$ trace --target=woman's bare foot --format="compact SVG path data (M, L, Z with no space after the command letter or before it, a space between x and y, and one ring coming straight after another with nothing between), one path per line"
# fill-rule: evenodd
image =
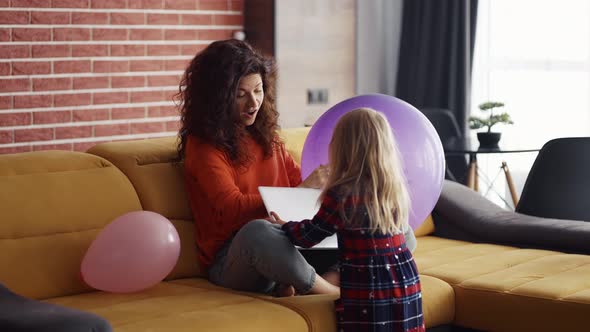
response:
M295 294L295 290L293 286L292 285L278 284L275 289L275 296L278 297L287 297L294 296Z
M340 273L337 271L329 271L322 274L322 276L326 281L335 286L339 287L340 285Z
M323 294L340 295L340 288L330 283L320 276L316 274L315 282L313 286L310 290L309 293L314 294Z

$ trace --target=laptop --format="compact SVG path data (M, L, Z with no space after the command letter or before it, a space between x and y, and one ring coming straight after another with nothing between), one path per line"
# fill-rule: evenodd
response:
M283 187L279 187L259 186L259 191L269 216L271 211L276 212L283 221L300 221L306 219L312 219L319 209L320 206L318 200L321 193L320 189ZM337 238L335 233L333 236L328 237L310 249L333 249L337 248Z

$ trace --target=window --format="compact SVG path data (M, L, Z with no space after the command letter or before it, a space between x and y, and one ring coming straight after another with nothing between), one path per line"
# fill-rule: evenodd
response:
M523 147L539 147L552 138L570 136L590 136L590 1L584 0L479 0L477 33L473 64L472 89L472 114L478 114L478 105L486 100L502 101L506 105L503 110L509 112L515 125L498 125L497 129L503 133L502 142L506 144L517 142ZM508 162L520 190L536 154ZM497 161L489 161L488 168L495 168Z

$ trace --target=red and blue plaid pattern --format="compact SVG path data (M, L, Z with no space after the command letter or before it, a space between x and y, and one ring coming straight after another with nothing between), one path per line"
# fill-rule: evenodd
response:
M324 198L320 209L313 219L286 223L282 228L295 245L308 248L320 242L326 237L337 233L340 261L341 298L335 302L339 331L404 331L413 332L426 331L423 318L421 289L418 271L411 252L406 246L403 234L384 235L379 232L371 234L366 210L358 198L348 198L340 199L334 192L328 192ZM354 226L346 225L340 216L339 207L340 203L348 213L356 206L356 212L366 216L363 221Z

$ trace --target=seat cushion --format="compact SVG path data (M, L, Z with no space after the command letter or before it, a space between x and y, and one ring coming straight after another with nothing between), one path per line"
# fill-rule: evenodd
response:
M234 293L213 285L203 279L194 279L190 286L179 283L163 282L152 288L138 293L128 294L116 294L101 292L96 292L51 299L48 302L95 313L109 321L115 331L120 332L166 331L304 331L308 331L305 319L290 308L247 295Z
M17 295L1 284L0 285L0 331L11 331L34 332L50 331L71 332L108 332L112 330L108 322L104 319L94 314L89 313L53 304L38 301L30 299Z
M459 241L428 236L419 238L415 257L420 273L436 277L447 282L454 288L456 305L455 324L466 327L494 331L575 331L588 324L588 312L590 312L590 255L567 254L550 250L520 249L515 247Z
M336 331L336 324L334 306L334 301L338 296L322 295L309 295L278 298L257 294L251 293L233 292L256 297L260 299L284 306L293 310L303 317L309 326L309 331ZM455 315L455 299L453 290L451 286L445 282L436 278L428 276L421 276L421 280L423 299L423 311L427 328L452 323ZM184 279L171 282L193 287L203 287L204 280L200 279Z

